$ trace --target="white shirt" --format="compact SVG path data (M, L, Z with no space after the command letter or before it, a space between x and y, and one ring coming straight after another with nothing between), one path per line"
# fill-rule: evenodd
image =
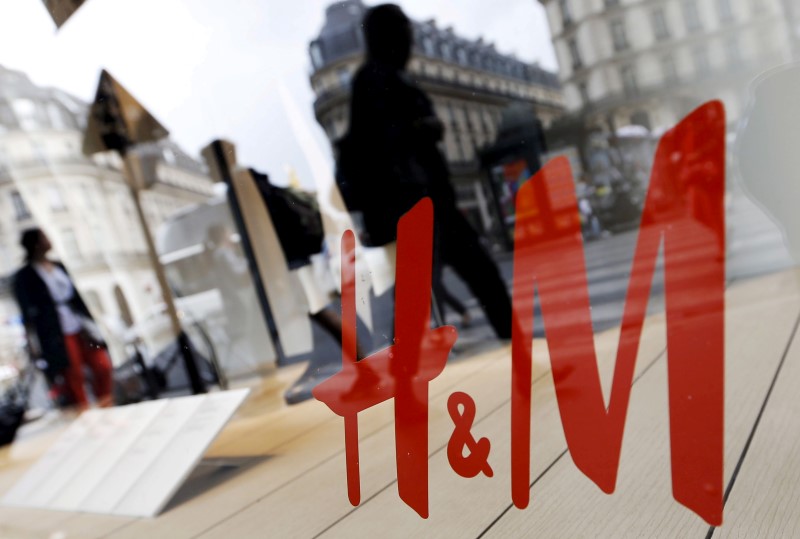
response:
M72 335L80 332L82 328L82 324L79 317L68 304L75 294L75 290L69 278L61 268L54 265L50 271L40 264L32 264L35 270L45 283L56 306L57 311L62 332L65 335Z

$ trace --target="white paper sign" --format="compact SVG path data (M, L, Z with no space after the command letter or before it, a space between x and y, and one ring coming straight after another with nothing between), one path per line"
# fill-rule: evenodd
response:
M198 463L208 447L245 399L250 390L244 389L173 399L167 399L103 410L93 410L83 413L2 499L4 505L133 516L155 516L162 510Z

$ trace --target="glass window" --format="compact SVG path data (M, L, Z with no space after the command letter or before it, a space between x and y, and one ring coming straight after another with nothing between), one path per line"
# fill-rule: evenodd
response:
M696 32L702 29L702 25L696 0L685 0L682 5L686 27L689 32Z
M742 57L741 50L738 38L733 36L726 39L725 44L725 48L727 60L730 66L735 67L739 65L742 61Z
M49 206L51 211L58 212L65 211L66 207L61 190L57 185L51 185L46 188Z
M39 140L31 140L31 146L35 163L41 165L46 165L49 161L48 154L46 150L45 146L43 142Z
M662 58L661 63L663 78L666 83L673 83L677 82L679 77L678 75L676 63L674 57L671 55L667 55Z
M78 240L73 229L71 228L64 228L61 232L61 239L64 251L63 254L64 258L68 261L82 258L82 255Z
M162 152L162 156L165 162L172 165L176 164L176 158L175 153L173 149L168 147L165 147Z
M315 42L311 44L310 48L310 52L312 60L312 63L315 68L319 68L324 65L324 61L321 49L319 44Z
M435 49L433 40L430 36L425 36L422 41L424 53L428 56L435 56Z
M37 105L32 99L17 99L13 101L12 106L20 126L24 130L33 130L41 127L37 113Z
M47 103L47 112L49 121L52 128L60 130L65 129L67 125L63 118L62 112L59 108L55 103Z
M579 48L577 42L575 38L570 38L568 41L568 45L572 61L572 65L573 69L579 69L583 64Z
M19 221L29 219L31 216L30 212L21 195L18 191L15 190L11 192L11 200L15 215L16 220Z
M627 49L629 45L626 32L624 20L618 19L611 21L610 26L613 43L615 51L619 51Z
M351 80L351 74L350 70L346 67L339 67L336 72L338 81L340 86L345 87L349 87Z
M670 35L666 19L664 7L657 7L652 11L651 18L654 35L658 41L668 39Z
M733 20L734 16L731 0L717 0L717 7L720 20L724 22L728 22Z
M626 95L631 96L638 94L638 83L636 71L634 65L627 65L622 67L620 72L624 91Z
M561 12L562 18L562 23L565 27L571 25L573 21L570 7L569 0L559 0L559 7Z
M695 71L698 77L703 77L708 76L711 69L708 50L704 45L700 45L695 47L692 51L693 60L694 60Z
M8 103L2 102L0 105L0 124L4 127L8 129L15 128L19 125L12 108Z
M447 42L441 42L441 54L443 59L447 61L452 60L452 45Z
M588 90L588 86L586 82L582 82L578 84L578 88L581 100L582 107L588 104L590 100Z

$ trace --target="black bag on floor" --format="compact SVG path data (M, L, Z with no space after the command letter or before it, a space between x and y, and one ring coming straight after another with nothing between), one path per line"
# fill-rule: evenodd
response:
M3 402L0 406L0 447L12 443L23 420L25 412L25 407L15 403Z
M20 426L22 425L27 407L27 403L29 391L28 389L33 377L33 368L31 365L25 372L21 373L18 381L0 397L0 447L12 443Z

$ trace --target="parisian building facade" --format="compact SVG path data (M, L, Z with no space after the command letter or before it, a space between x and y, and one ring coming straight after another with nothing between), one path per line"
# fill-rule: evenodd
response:
M627 125L639 125L656 130L667 129L700 103L712 98L721 99L726 106L730 126L734 126L746 105L749 83L760 73L791 60L800 30L794 0L539 0L545 8L560 69L559 73L568 110L581 116L590 127L611 131Z
M548 127L563 111L564 103L557 75L537 66L498 52L493 45L482 40L470 40L459 37L451 28L440 28L434 20L424 22L412 21L415 41L413 55L408 67L409 74L431 98L438 116L447 128L443 148L450 166L460 208L481 228L487 229L493 209L485 174L480 165L480 150L494 143L505 111L513 104L523 103L531 108L543 126ZM326 20L318 37L311 42L309 48L312 66L310 81L316 97L314 104L315 116L332 143L341 138L348 129L351 80L364 58L364 43L360 24L367 7L359 0L348 0L330 5L326 11Z
M19 245L21 232L32 227L41 227L52 241L55 256L65 264L90 308L100 321L124 327L146 321L163 300L146 252L146 246L131 196L123 175L121 158L114 152L101 153L89 158L82 154L83 130L88 112L86 104L62 91L35 86L23 73L0 67L0 321L7 324L16 311L11 290L11 277L23 261L23 251ZM137 148L154 181L151 188L142 193L142 205L150 228L153 234L166 218L185 207L208 200L213 194L213 185L201 163L188 156L169 140Z

